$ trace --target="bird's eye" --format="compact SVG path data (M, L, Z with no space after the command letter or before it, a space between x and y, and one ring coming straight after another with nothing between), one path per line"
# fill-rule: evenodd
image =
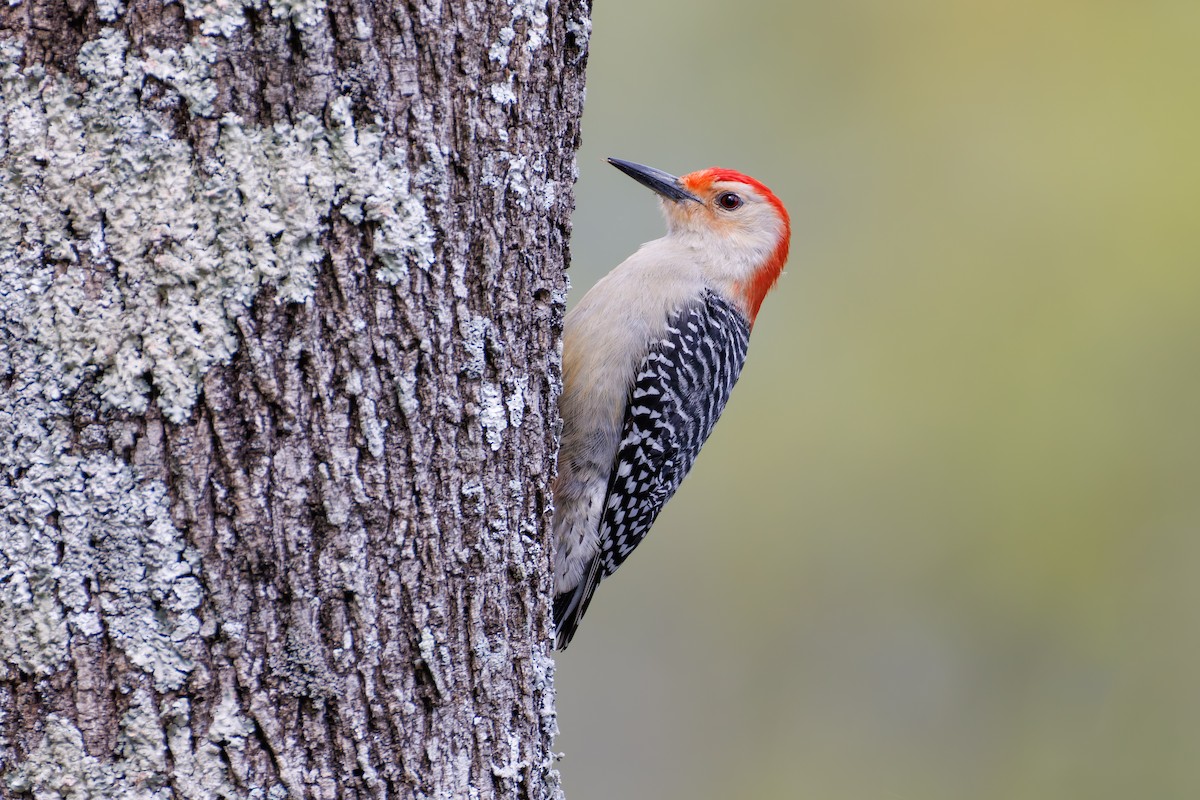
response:
M734 210L738 208L744 203L738 194L731 192L726 192L718 195L717 202L724 210Z

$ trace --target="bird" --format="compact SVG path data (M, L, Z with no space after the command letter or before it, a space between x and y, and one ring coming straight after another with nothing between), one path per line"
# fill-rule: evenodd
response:
M779 279L788 257L791 229L789 214L777 196L760 181L732 169L712 167L676 177L666 171L611 157L608 163L657 194L666 222L666 236L646 243L603 278L565 315L563 335L560 451L553 488L554 600L555 647L566 650L601 581L613 573L647 534L660 511L680 486L727 402L744 364L750 334L764 299Z

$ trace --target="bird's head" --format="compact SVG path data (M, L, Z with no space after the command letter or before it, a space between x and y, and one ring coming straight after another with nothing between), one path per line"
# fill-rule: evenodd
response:
M660 196L670 236L696 252L718 279L728 281L731 290L745 305L751 324L766 295L777 281L787 259L790 240L790 218L783 204L770 189L755 179L734 170L714 167L677 177L657 169L610 157L609 163L655 192Z

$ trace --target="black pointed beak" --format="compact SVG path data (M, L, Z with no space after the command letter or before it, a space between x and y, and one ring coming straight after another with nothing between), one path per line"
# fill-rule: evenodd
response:
M614 158L608 158L608 162L635 180L667 199L678 202L689 200L704 204L702 199L685 189L678 178L664 171L635 163Z

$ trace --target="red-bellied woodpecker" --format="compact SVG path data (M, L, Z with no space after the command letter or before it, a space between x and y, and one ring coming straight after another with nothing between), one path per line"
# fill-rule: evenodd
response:
M712 167L677 178L660 170L611 158L610 163L660 196L668 227L667 236L645 244L592 288L566 316L563 349L562 437L554 491L555 589L554 617L559 650L568 646L600 580L612 574L643 538L692 465L726 403L744 363L751 329L761 304L784 268L790 240L790 219L780 200L759 181L732 170Z

